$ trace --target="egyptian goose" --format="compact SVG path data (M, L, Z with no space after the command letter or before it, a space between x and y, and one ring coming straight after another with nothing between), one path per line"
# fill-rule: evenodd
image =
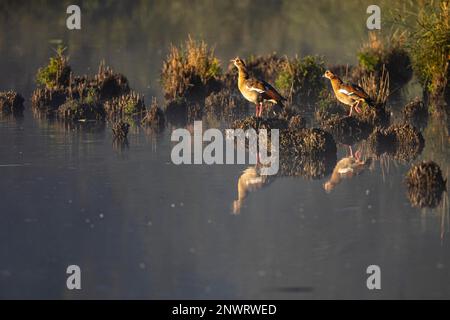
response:
M362 102L370 103L370 99L368 95L360 86L353 84L348 84L344 83L340 78L330 71L328 69L323 76L331 81L332 87L336 97L340 102L350 107L350 111L349 116L351 116L353 108L354 108L356 112L360 113L361 111L360 107L359 107Z
M237 68L239 73L238 82L238 87L241 93L245 99L255 104L256 106L256 116L261 117L263 109L263 103L267 101L277 104L283 107L282 101L286 101L286 99L278 93L276 89L274 88L268 83L263 80L257 79L250 76L243 60L238 57L231 60Z
M360 152L358 150L354 155L350 146L350 156L342 158L340 161L338 161L334 169L330 178L323 186L326 192L331 192L342 180L347 178L351 178L363 172L371 163L370 159L365 161L361 160L360 156Z

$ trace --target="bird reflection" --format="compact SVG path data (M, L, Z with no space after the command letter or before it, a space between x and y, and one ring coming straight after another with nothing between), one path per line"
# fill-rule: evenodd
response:
M249 193L260 189L267 185L274 180L274 176L262 175L261 172L261 165L257 163L257 165L246 168L243 172L239 178L237 186L238 188L238 199L233 202L233 214L239 214L245 200L248 194Z
M330 192L344 179L351 178L362 173L366 169L370 166L371 159L363 160L361 158L361 152L357 151L354 155L352 149L353 148L349 147L350 155L341 159L336 165L329 180L324 184L324 188L326 192Z

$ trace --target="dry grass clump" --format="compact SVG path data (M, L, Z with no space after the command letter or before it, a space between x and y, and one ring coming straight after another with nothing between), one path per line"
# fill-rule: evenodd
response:
M145 115L141 121L141 124L154 130L154 131L161 132L165 127L166 121L165 116L163 111L158 105L156 99L153 99L152 104L148 110L146 111Z
M314 117L317 122L322 123L333 118L338 117L343 117L347 116L348 112L342 104L338 103L335 97L329 92L323 92L320 99L316 105L315 110Z
M57 111L57 117L67 120L79 121L82 120L103 120L105 117L105 110L102 104L98 102L87 103L80 100L69 99L60 106Z
M411 80L413 74L410 57L405 47L406 37L406 33L397 30L390 36L384 39L381 38L378 32L374 31L369 33L369 37L368 41L364 43L358 53L359 68L353 70L353 78L358 78L366 74L373 73L377 79L381 77L383 73L387 71L391 77L390 88L396 89L405 85Z
M218 92L214 92L209 95L205 100L205 112L218 118L235 119L241 116L246 114L248 111L248 103L238 95L233 93L228 89L223 89Z
M57 89L57 90L45 88L39 88L34 90L31 100L32 104L32 108L37 111L47 115L51 115L55 113L61 105L65 102L68 95L67 94L66 90L62 89Z
M144 97L141 95L133 91L132 91L127 94L108 100L104 103L105 109L107 113L110 118L117 117L133 115L138 115L142 114L145 110Z
M179 97L192 98L204 97L205 96L219 87L218 79L221 74L221 69L219 60L214 55L214 50L208 47L206 43L202 41L195 41L190 37L181 47L170 46L169 53L164 61L161 73L161 82L166 99L175 99Z
M380 75L376 76L373 72L363 75L360 80L359 84L370 97L370 104L376 107L385 107L390 92L389 85L390 82L389 73L386 69L384 64L381 68Z
M100 63L97 74L92 77L84 76L74 76L68 63L68 57L63 54L64 49L58 49L56 56L51 58L48 65L39 69L37 76L37 82L39 86L33 93L32 98L32 109L47 115L47 116L56 115L65 119L79 120L86 119L105 119L105 106L108 111L108 115L113 116L122 116L136 113L145 109L143 99L135 93L130 91L128 80L122 74L114 72L112 68L106 66L104 60Z
M129 82L125 76L119 73L114 72L113 68L106 66L105 61L101 61L98 70L97 74L95 74L92 83L90 83L90 87L94 87L98 92L101 100L105 100L125 95L130 92Z
M322 77L325 71L325 65L322 58L315 56L306 56L301 59L297 57L290 59L283 60L275 83L276 86L289 101L295 104L314 104L319 98L322 91L327 87Z
M446 180L444 180L440 167L434 161L424 161L412 166L406 175L405 181L408 188L408 196L412 205L412 206L420 208L428 207L433 208L437 206L441 201L443 192L446 190Z
M9 91L5 92L0 92L0 114L13 114L17 115L22 113L24 109L24 98L19 94L13 91Z

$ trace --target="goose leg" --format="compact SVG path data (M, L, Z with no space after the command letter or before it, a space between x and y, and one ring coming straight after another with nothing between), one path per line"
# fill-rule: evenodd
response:
M356 101L355 107L354 105L355 110L357 113L361 113L362 111L360 107L359 106L361 102L361 101L360 99L357 103Z
M259 112L258 117L261 117L262 115L263 105L261 101L259 104Z

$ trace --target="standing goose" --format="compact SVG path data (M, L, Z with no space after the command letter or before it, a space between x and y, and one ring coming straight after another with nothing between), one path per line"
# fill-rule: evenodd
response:
M346 84L337 76L333 73L331 71L327 70L324 75L324 77L330 79L334 93L337 99L342 103L350 107L350 111L349 116L351 116L353 107L357 113L361 113L360 103L365 102L370 104L370 100L369 96L360 86L353 84Z
M250 77L246 67L244 61L238 57L230 61L237 67L239 73L238 82L238 87L241 93L245 99L255 104L256 106L256 117L261 117L263 109L263 103L267 101L278 104L283 107L282 101L286 101L286 98L280 95L275 88L274 88L268 83L263 80L257 79L253 77Z

